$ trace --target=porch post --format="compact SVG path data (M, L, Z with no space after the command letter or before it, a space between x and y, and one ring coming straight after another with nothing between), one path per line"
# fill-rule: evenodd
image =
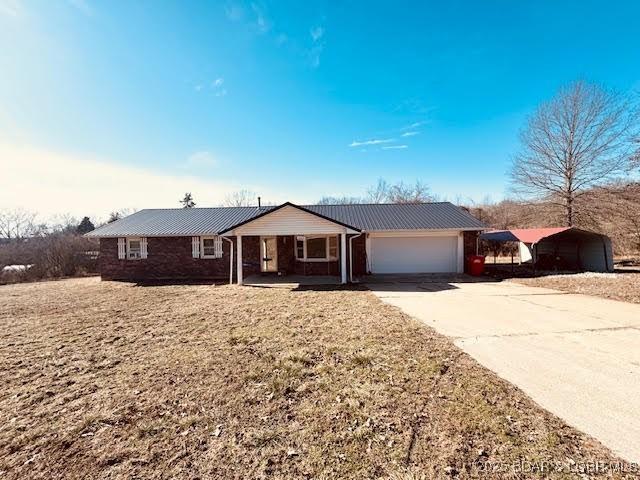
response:
M242 235L237 235L237 267L236 265L237 271L237 281L238 285L243 285L243 273L242 250Z
M346 252L346 233L340 233L341 247L341 283L346 285L347 281L347 263Z

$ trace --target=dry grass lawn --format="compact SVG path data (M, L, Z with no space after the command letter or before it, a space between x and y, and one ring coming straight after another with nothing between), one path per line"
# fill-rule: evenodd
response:
M143 287L91 278L0 287L0 365L2 372L0 395L0 475L1 479L66 478L278 479L367 478L413 479L450 477L531 478L532 474L515 475L508 466L500 473L483 473L481 466L503 462L517 467L522 460L571 462L615 460L607 449L541 409L520 391L483 368L441 336L363 291L298 291L230 286L187 285ZM544 477L570 478L561 472Z
M523 278L513 279L513 281L531 286L550 288L568 292L590 295L635 303L640 303L640 271L635 271L614 273L589 273L554 275L544 276L533 278Z

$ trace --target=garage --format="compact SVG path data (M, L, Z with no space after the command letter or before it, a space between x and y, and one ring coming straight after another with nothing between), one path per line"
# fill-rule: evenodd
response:
M458 272L458 236L372 236L371 240L370 253L372 273L433 273Z

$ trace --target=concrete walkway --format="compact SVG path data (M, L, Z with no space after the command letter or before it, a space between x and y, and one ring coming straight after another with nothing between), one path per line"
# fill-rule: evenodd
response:
M640 461L640 305L508 283L422 283L378 282L367 286L384 301L399 308L445 335L452 337L458 346L482 364L522 389L538 403L570 424L596 438L628 461Z

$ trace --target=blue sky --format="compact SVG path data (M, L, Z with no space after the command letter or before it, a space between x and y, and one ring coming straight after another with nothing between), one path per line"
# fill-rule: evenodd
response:
M509 159L518 149L517 134L528 114L562 85L581 77L625 91L640 87L640 2L547 1L435 2L250 2L236 1L204 2L60 0L0 0L0 164L13 185L0 194L0 206L24 206L41 212L104 215L110 210L125 207L173 207L186 189L192 190L199 206L216 205L228 192L246 187L273 201L313 202L324 195L359 195L380 176L390 181L425 181L437 195L451 199L499 199L506 193ZM26 202L24 191L34 192Z

